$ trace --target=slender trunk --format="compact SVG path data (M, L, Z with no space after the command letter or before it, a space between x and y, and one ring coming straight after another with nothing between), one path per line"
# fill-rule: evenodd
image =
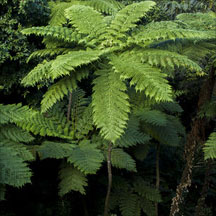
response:
M211 178L211 171L213 167L213 164L211 160L209 160L206 165L206 169L204 182L200 196L200 198L198 200L195 212L195 216L205 216L202 210L203 209L205 208L205 199L207 196L208 191L209 187L209 185Z
M160 143L157 144L156 153L156 187L159 191L160 183L160 169L159 165L160 155ZM158 203L155 203L156 215L157 216L158 216Z
M72 100L72 92L70 92L69 95L69 99L67 113L67 120L69 123L70 119L71 112Z
M204 83L200 91L200 92L197 109L197 117L193 120L191 130L187 137L187 141L185 145L185 154L186 164L182 175L181 180L176 190L176 195L172 200L172 202L170 212L170 216L176 216L176 215L180 210L179 205L183 202L184 198L184 194L188 192L188 188L191 184L192 172L193 165L195 152L197 148L197 146L205 142L206 138L205 133L206 127L207 127L209 123L208 122L205 118L199 118L198 114L202 107L206 102L210 101L212 94L213 89L215 80L214 73L214 69L212 66L210 73L209 72L209 77Z
M82 201L82 204L83 208L84 216L89 216L87 207L85 198L83 196L81 197Z
M112 173L111 160L112 144L110 141L108 148L107 162L108 176L108 185L106 197L105 201L104 212L104 216L108 216L109 208L109 203L110 195L112 184Z

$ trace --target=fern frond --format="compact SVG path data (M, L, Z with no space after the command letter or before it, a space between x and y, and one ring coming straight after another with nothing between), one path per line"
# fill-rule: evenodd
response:
M92 114L93 112L91 103L84 111L81 118L78 118L78 120L76 124L76 138L80 139L81 138L82 138L88 134L89 132L89 131L93 130L93 118Z
M50 141L46 141L42 143L38 149L38 151L40 154L41 159L52 158L54 158L59 159L68 157L76 146L76 145L69 143L56 142Z
M137 178L133 183L133 187L135 192L146 199L150 201L156 202L160 202L162 201L161 196L159 192L155 187L154 189L151 185L150 187L149 184L142 179L141 178Z
M107 31L114 37L120 38L121 37L125 37L125 33L136 26L136 24L142 17L146 16L146 13L152 9L152 7L156 5L156 3L152 1L143 1L145 2L134 3L127 6L120 10L116 15L111 24L109 28L111 30Z
M202 13L198 12L200 13L184 13L177 15L176 19L181 21L186 24L187 24L188 28L203 30L216 30L216 18L212 16L208 13Z
M57 39L60 39L66 42L74 42L79 43L80 39L81 39L81 35L75 30L71 28L56 26L44 26L42 27L35 27L29 28L22 30L22 33L26 35L29 35L34 34L38 36L50 36Z
M21 82L22 84L23 85L27 87L28 86L34 86L39 82L49 78L50 77L46 75L49 73L50 68L52 64L52 61L46 62L48 61L43 61L43 63L39 64L25 76Z
M145 132L151 136L151 137L155 139L159 142L165 144L165 145L176 146L179 144L180 140L178 133L178 132L175 127L175 126L172 122L168 121L167 122L166 126L162 127L163 126L158 126L147 123L143 124L142 126Z
M209 31L193 30L181 28L176 24L170 21L163 21L159 22L154 22L149 24L142 28L130 38L129 37L128 42L134 44L134 43L145 47L149 45L150 44L162 41L168 40L183 39L190 39L203 40L214 39L216 38L215 33L214 31Z
M147 97L153 98L157 101L172 101L172 92L171 87L166 79L166 74L161 73L159 68L155 68L153 67L148 64L142 64L136 57L132 56L128 59L126 55L126 57L122 56L114 56L116 57L112 59L111 63L116 72L120 75L121 79L131 79L130 84L131 85L135 85L135 86L136 91L144 91ZM133 62L133 64L130 63Z
M5 146L0 141L0 171L1 169L0 176L0 182L1 184L5 184L17 187L20 187L27 183L31 183L31 179L30 179L32 175L30 170L27 166L27 165L22 158L18 156L18 152L13 147L9 147Z
M136 145L133 151L134 157L139 160L142 161L146 158L149 152L150 148L151 147L147 144L141 145L141 144L137 146Z
M196 71L199 75L199 73L202 74L203 72L201 67L193 61L187 58L187 56L184 56L174 52L164 51L166 50L152 49L145 49L145 52L141 51L139 54L143 63L147 63L152 66L162 67L163 68L168 69L174 69L175 67L179 67L188 69L192 71ZM139 52L140 51L136 50L135 53Z
M106 32L106 24L103 19L103 17L100 13L96 11L92 8L88 6L79 5L75 5L65 10L65 14L68 19L70 20L70 24L72 24L76 29L79 33L88 35L88 38L93 39L93 38L97 40L100 35Z
M46 49L38 50L34 52L28 57L27 62L27 63L33 58L39 57L43 57L43 58L48 56L51 57L56 55L65 54L66 54L74 49L70 48L48 48Z
M90 6L94 8L96 10L102 13L112 15L116 14L118 11L124 7L124 5L119 2L118 2L114 0L90 0L86 1L80 2L80 4Z
M167 122L167 120L166 115L158 110L152 110L148 108L142 108L144 109L135 112L135 113L139 118L141 120L150 124L158 126L166 126Z
M57 3L52 1L50 2L49 3L51 10L51 14L49 24L53 26L62 26L62 25L67 23L67 20L64 13L65 9L66 9L72 6L73 4L74 6L74 1L70 2L59 2Z
M127 124L129 109L128 95L125 93L126 89L126 86L124 82L120 80L120 75L117 73L115 73L111 70L102 70L96 72L97 78L92 82L94 83L92 100L93 110L93 119L96 126L101 129L100 132L104 138L113 142L114 143L123 134Z
M205 146L203 150L204 150L204 154L205 160L210 159L215 159L216 157L216 132L212 132L214 133L211 133L206 143L205 142Z
M127 128L121 138L116 141L115 146L122 147L128 147L133 146L137 144L142 144L147 143L150 139L149 135L142 133L139 129L139 119L133 116L132 118L131 116L128 122Z
M102 52L101 51L93 50L89 50L83 51L85 50L82 50L78 51L73 51L67 54L58 56L52 63L50 69L48 76L54 80L55 79L62 76L69 75L71 71L74 71L76 67L79 67L83 65L86 65L95 61L99 59L102 54Z
M121 168L125 169L129 171L134 171L134 172L138 171L136 169L136 164L135 162L129 154L125 152L121 149L117 149L117 148L112 150L111 158L111 162L113 166L117 168Z
M25 116L29 116L34 115L34 111L30 109L26 106L22 106L22 104L12 104L6 105L0 104L0 124L13 123L15 122L24 120L27 117Z
M15 150L16 152L17 157L21 158L24 161L30 161L34 160L34 158L31 152L27 149L27 145L25 145L21 143L16 142L11 140L5 139L2 137L1 138L1 145L6 147L10 147L13 148L14 152Z
M119 206L122 216L139 216L141 215L137 214L138 196L136 194L130 193L126 192L128 193L123 193L120 198L119 201Z
M42 136L51 136L69 139L73 139L72 138L68 133L68 128L66 132L66 136L64 132L65 128L64 129L59 121L60 120L53 117L47 117L44 115L38 112L31 116L26 116L26 118L21 120L21 121L16 122L17 125L23 129L27 131L31 132L36 135L39 134Z
M43 100L41 102L41 112L45 112L53 106L56 102L61 100L66 94L67 96L69 92L72 92L72 90L77 88L77 81L81 81L81 79L86 78L88 75L88 71L86 70L79 70L79 72L72 73L70 76L67 76L62 79L51 86L48 90L43 96Z
M71 191L77 191L81 193L81 194L85 194L85 188L83 188L87 186L87 179L84 174L75 168L71 166L67 165L67 166L61 169L59 173L59 174L61 181L59 185L59 195L62 196Z
M87 144L81 145L73 150L67 160L69 163L73 163L75 167L76 167L82 172L86 174L95 174L100 167L104 159L103 155L100 150L96 149L90 142L85 143Z
M153 105L153 109L155 108L160 110L164 112L168 112L173 114L175 113L179 113L183 112L183 110L180 105L176 102L161 102L161 103Z
M34 137L29 133L13 125L5 125L1 127L0 128L0 132L1 136L2 136L6 139L11 140L15 142L23 142L27 143L33 141L34 139Z

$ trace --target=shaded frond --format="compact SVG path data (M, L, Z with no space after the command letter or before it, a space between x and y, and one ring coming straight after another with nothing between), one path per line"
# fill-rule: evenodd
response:
M124 134L121 137L121 138L116 141L115 146L124 147L128 147L133 146L137 144L142 144L147 143L150 139L149 135L142 133L139 128L139 119L133 116L134 117L130 117L127 127Z
M125 93L126 89L126 86L124 82L120 80L120 75L117 73L115 73L111 70L101 70L96 72L97 78L92 82L94 83L92 100L93 110L93 119L96 126L101 129L100 132L104 138L113 142L114 142L123 134L127 124L129 109L128 95Z
M152 110L148 108L142 108L144 109L135 112L135 113L138 117L141 120L150 124L158 126L166 126L167 122L167 120L166 115L162 112L158 110Z
M149 152L150 148L149 144L140 145L142 144L135 146L134 150L133 151L134 157L139 160L142 161L146 158Z
M160 202L162 201L161 196L159 192L156 188L154 188L151 186L146 182L142 179L141 178L137 178L133 183L134 191L137 193L141 196L150 201L156 202Z
M50 141L45 141L40 146L37 151L41 154L40 155L41 159L52 158L60 159L63 158L68 157L76 146L76 145L69 143L56 142Z
M12 147L3 146L1 141L0 143L0 171L1 169L0 176L0 183L2 184L6 184L17 187L20 187L27 183L31 183L31 179L30 179L32 175L30 170L27 166L27 165L21 157L19 157L17 150Z
M34 34L40 36L47 36L52 37L58 39L60 39L66 42L76 42L78 43L81 38L81 35L75 30L71 28L56 26L45 26L41 27L35 27L29 28L22 30L22 33L26 35Z
M62 54L65 54L73 50L72 48L49 48L45 49L39 50L33 52L29 57L27 60L27 64L32 58L40 57L44 57L42 58L49 56L49 57Z
M204 150L204 155L206 160L209 159L215 159L216 157L216 132L212 132L214 133L211 133L206 143L205 142L205 146L203 150Z
M100 150L99 150L92 144L88 141L86 141L86 143L74 149L73 150L68 158L67 162L73 163L75 167L76 167L81 171L86 174L95 174L100 167L104 159L103 155Z
M117 148L112 150L111 159L112 166L116 167L117 168L123 168L128 170L129 171L136 171L134 172L138 171L136 169L136 163L129 154L125 152L121 149L117 149Z
M74 1L70 2L59 2L57 3L52 1L50 2L49 3L51 10L51 14L49 22L50 25L55 26L61 26L62 24L66 24L67 22L67 20L64 13L65 9L66 9L72 6L73 4L74 6Z
M15 142L23 142L27 143L33 141L34 139L34 137L29 133L13 125L5 125L1 127L0 128L1 136L2 136L6 139L11 140Z
M127 193L123 193L119 200L119 206L122 216L139 216L141 215L136 213L139 212L138 207L138 197L137 195L132 193L126 192Z
M172 101L172 92L171 87L166 79L166 74L161 73L160 69L156 68L153 67L148 64L143 64L133 56L131 56L128 60L128 56L115 56L115 58L112 58L111 64L112 64L115 70L120 76L123 79L131 79L130 84L131 85L135 85L136 92L137 91L144 91L147 97L153 98L157 101Z
M48 74L51 66L52 65L52 61L47 62L47 61L44 60L43 63L39 64L25 76L21 82L24 86L34 86L39 82L49 78Z
M118 11L124 7L125 6L120 3L120 2L113 0L87 0L89 1L84 1L79 3L81 4L93 7L96 10L102 13L107 14L113 15L117 13Z
M80 70L78 71L73 73L69 76L64 77L64 78L52 85L51 86L48 90L43 96L43 100L41 102L41 111L44 112L45 112L50 108L58 101L62 99L66 94L67 96L69 92L72 92L72 90L77 88L77 81L81 81L81 79L86 78L88 75L88 71L86 70Z
M78 138L78 139L82 138L88 134L89 132L89 131L93 130L93 118L92 113L93 113L92 109L92 105L90 104L84 111L81 117L76 120L78 120L76 124L76 138Z
M81 193L81 194L85 194L85 188L88 184L87 183L87 179L84 174L75 168L69 165L67 165L67 166L61 169L59 173L60 180L61 180L59 184L59 195L62 196L71 191L77 191Z
M11 123L18 121L24 120L27 117L25 116L30 116L34 114L34 111L33 111L26 106L22 106L22 104L12 104L6 105L0 104L0 124Z

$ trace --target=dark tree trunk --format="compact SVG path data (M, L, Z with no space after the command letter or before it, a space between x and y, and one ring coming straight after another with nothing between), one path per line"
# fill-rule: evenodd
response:
M204 182L200 196L200 198L198 200L195 212L195 216L205 216L202 210L203 209L205 208L205 199L206 199L209 187L209 185L211 178L211 171L213 167L213 163L210 159L206 164L206 169Z
M176 190L176 195L172 200L172 202L170 212L170 216L176 216L176 215L180 210L179 205L183 202L185 193L188 191L188 187L192 186L191 185L192 171L194 159L195 152L197 148L197 146L204 143L206 139L205 130L209 123L208 122L205 118L199 118L198 114L202 107L206 102L210 101L212 94L214 86L215 79L214 72L214 68L212 67L208 78L204 83L200 91L197 109L197 117L192 121L192 125L191 130L187 137L187 141L185 145L185 156L186 162L184 170L182 175L181 180Z

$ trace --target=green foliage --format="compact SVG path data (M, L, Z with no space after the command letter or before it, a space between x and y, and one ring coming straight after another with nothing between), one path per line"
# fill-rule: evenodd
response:
M87 140L84 140L80 143L79 147L75 148L70 154L67 160L69 163L73 163L75 167L85 174L95 174L98 169L100 168L101 164L104 159L103 155L100 150L96 148L96 146L89 142L91 141Z
M85 188L83 187L87 186L87 180L83 173L82 173L78 170L70 165L67 165L61 169L59 173L61 181L59 185L59 195L62 196L71 191L71 190L75 191L79 191L81 194L85 194Z
M118 148L114 149L113 148L111 158L112 166L116 167L117 168L123 168L129 171L135 171L136 173L136 164L135 162L130 155L122 150L122 149L119 148L117 149Z
M128 58L124 56L119 56L121 57L114 57L111 63L112 64L116 72L120 74L120 78L123 79L131 79L130 84L130 86L135 85L136 92L137 91L145 91L145 93L148 97L153 98L158 101L172 101L172 92L171 88L168 84L168 81L165 79L166 75L162 73L161 73L160 69L151 67L149 64L142 64L137 58L133 57L129 58L133 63L132 65L128 60Z
M173 101L173 95L171 87L166 78L174 75L169 71L173 71L178 67L181 69L195 71L199 74L203 74L201 67L185 56L159 48L161 41L175 40L181 38L193 41L198 39L202 40L215 39L215 33L210 28L207 32L202 29L192 29L183 21L172 21L152 22L141 28L138 23L153 7L155 3L151 1L146 1L129 5L114 13L114 17L110 18L110 22L106 21L101 13L93 9L90 4L94 5L93 0L92 3L84 1L80 3L76 2L70 8L68 3L57 3L56 8L60 7L67 8L64 15L68 22L72 27L51 26L24 30L23 32L27 34L32 33L45 36L50 38L49 46L55 49L73 48L73 45L65 44L65 42L75 42L81 45L78 50L58 55L56 59L40 64L34 69L24 78L22 83L27 86L34 86L37 82L54 80L60 78L58 82L51 86L42 102L42 112L46 111L75 87L75 80L79 81L88 75L75 77L73 82L66 81L73 71L72 75L80 73L81 66L94 63L93 90L92 102L94 123L101 133L104 138L115 143L124 133L127 125L129 109L130 105L128 101L127 88L126 83L130 82L130 86L135 86L136 91L143 91L147 97L158 102L164 102ZM65 41L59 44L54 40L58 39ZM73 33L78 36L78 40L74 39ZM134 50L129 51L133 45ZM169 72L164 73L168 68ZM89 7L84 5L89 3ZM153 46L157 45L157 49ZM113 1L108 1L114 4ZM65 23L66 21L58 22Z
M154 206L155 202L161 202L161 197L159 193L156 189L152 187L140 177L138 176L137 176L132 179L128 180L118 177L113 179L113 192L111 198L111 209L113 209L118 206L120 210L122 216L128 216L132 215L137 216L143 215L141 214L144 213L149 216L151 216L155 215L155 210Z
M96 73L99 76L94 80L94 84L93 90L94 92L92 97L93 113L93 119L97 127L101 129L101 134L107 139L114 142L120 137L126 127L126 123L128 119L129 107L128 96L125 92L126 90L126 86L124 82L119 79L120 75L110 70L101 70Z
M68 157L71 153L71 152L76 146L76 145L68 143L58 142L49 141L45 141L39 146L37 152L38 150L41 159L51 158L60 159Z
M204 151L206 161L208 159L215 159L216 157L216 132L212 132L214 133L211 133L206 143L205 144Z

